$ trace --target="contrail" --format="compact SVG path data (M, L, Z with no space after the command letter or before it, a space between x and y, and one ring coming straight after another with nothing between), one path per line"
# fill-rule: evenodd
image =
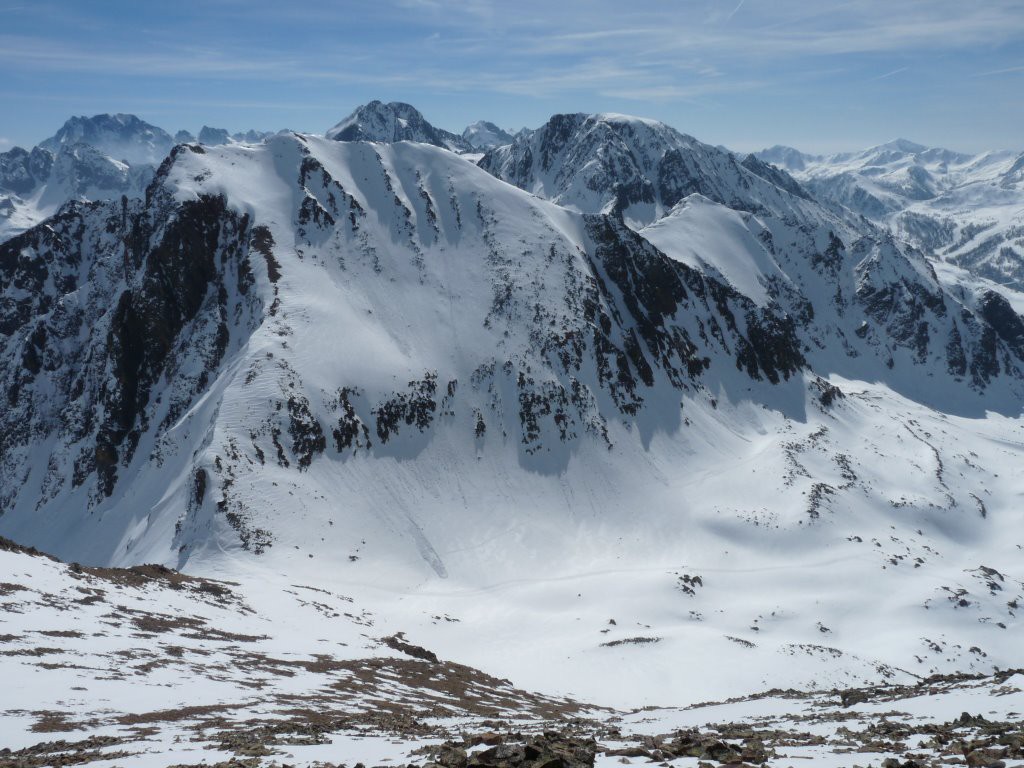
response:
M874 81L885 79L908 70L910 67L902 67L873 78L870 78L869 82Z
M735 8L727 17L726 22L730 21L740 9L741 9L745 2L745 0L740 0L738 4Z

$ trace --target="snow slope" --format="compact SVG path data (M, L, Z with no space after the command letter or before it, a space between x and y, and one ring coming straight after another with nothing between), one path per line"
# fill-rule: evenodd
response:
M432 602L386 596L360 583L342 592L328 578L305 584L299 574L275 574L252 563L238 564L230 582L188 576L152 565L125 570L64 565L0 540L0 564L7 580L0 587L4 696L0 698L0 742L10 763L158 766L243 761L249 766L367 764L423 761L423 752L446 744L486 761L491 744L510 750L528 734L547 733L544 739L589 743L600 767L621 764L624 755L695 767L699 757L717 761L811 759L815 765L847 766L850 749L876 763L888 757L949 758L974 749L973 764L986 754L1020 766L1019 718L1024 674L1010 670L987 676L933 677L913 685L888 684L858 689L777 690L693 705L625 710L532 693L416 645L417 635L394 629L409 624L456 629L473 615L431 614ZM608 669L641 669L646 645L630 644L592 649ZM694 673L698 662L679 652L664 667ZM512 626L514 642L525 642L529 623ZM675 693L690 697L696 690L682 685ZM826 658L837 652L820 645L817 654ZM788 663L805 664L798 653Z
M773 281L786 279L784 272L771 256L760 233L750 231L750 216L714 202L695 192L683 200L669 214L642 230L643 236L670 256L699 270L715 274L745 295L764 305L769 302L768 285Z

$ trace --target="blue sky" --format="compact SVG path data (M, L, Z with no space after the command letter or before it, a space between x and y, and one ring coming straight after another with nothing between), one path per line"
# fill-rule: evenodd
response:
M509 128L536 127L557 111L613 111L658 118L703 140L745 151L781 142L810 151L854 149L900 137L965 151L1024 147L1024 0L629 0L460 0L303 1L217 0L161 2L109 0L0 0L0 151L14 143L29 146L52 134L69 115L128 111L172 131L203 126L324 131L359 104L373 99L409 101L438 126L459 131L471 120L487 119Z

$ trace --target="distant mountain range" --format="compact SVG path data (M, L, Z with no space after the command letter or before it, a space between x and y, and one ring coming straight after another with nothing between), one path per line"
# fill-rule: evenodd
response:
M225 129L203 126L197 135L182 129L173 135L130 114L103 114L90 117L72 117L52 136L30 151L17 147L0 154L0 242L40 222L69 200L101 200L141 196L157 167L176 144L197 143L210 147L235 143L258 144L276 133L253 130L231 133ZM378 101L360 107L328 132L329 138L388 142L406 140L429 143L459 152L483 151L513 137L485 120L466 128L462 136L435 128L413 106L396 102L385 104Z
M1024 153L1004 151L970 155L939 148L931 148L901 139L862 151L823 156L804 154L792 148L777 146L754 154L759 158L790 171L808 191L821 200L841 205L891 229L898 236L933 254L940 261L951 263L978 275L1019 288L1024 287Z
M187 131L178 131L175 136L132 115L120 114L102 114L91 117L72 117L51 137L46 139L30 151L17 147L0 154L0 242L40 222L69 201L95 201L142 196L156 169L176 144L197 142L197 138ZM198 142L211 145L231 143L257 143L274 134L254 131L229 135L227 130L203 127Z
M435 127L411 104L374 101L362 106L325 133L332 140L384 142L416 141L479 157L481 166L497 177L577 211L619 214L638 231L666 216L684 198L694 193L737 210L755 212L761 201L749 199L737 174L749 172L788 193L829 204L840 215L861 215L931 256L944 281L952 268L1017 288L1024 279L1024 154L1004 151L970 155L899 140L858 152L814 156L782 145L744 156L712 148L659 123L614 115L559 115L538 129L512 134L487 121L478 121L458 135ZM173 135L130 114L70 118L55 134L31 150L16 148L0 154L0 242L35 225L71 200L86 201L142 197L156 169L176 143L198 143L204 146L260 143L275 134L251 130L240 134L205 126L195 135L183 130Z

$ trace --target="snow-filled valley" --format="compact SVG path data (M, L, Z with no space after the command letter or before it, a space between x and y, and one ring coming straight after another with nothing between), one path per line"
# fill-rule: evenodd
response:
M74 199L41 224L0 242L0 476L0 670L0 765L51 765L67 759L104 765L367 763L513 764L520 748L573 765L632 761L848 765L967 756L1021 765L1021 602L1024 598L1024 421L1024 296L891 231L757 157L740 158L655 122L617 115L564 115L475 156L406 105L372 103L323 136L287 132L250 142L175 145L138 197Z

